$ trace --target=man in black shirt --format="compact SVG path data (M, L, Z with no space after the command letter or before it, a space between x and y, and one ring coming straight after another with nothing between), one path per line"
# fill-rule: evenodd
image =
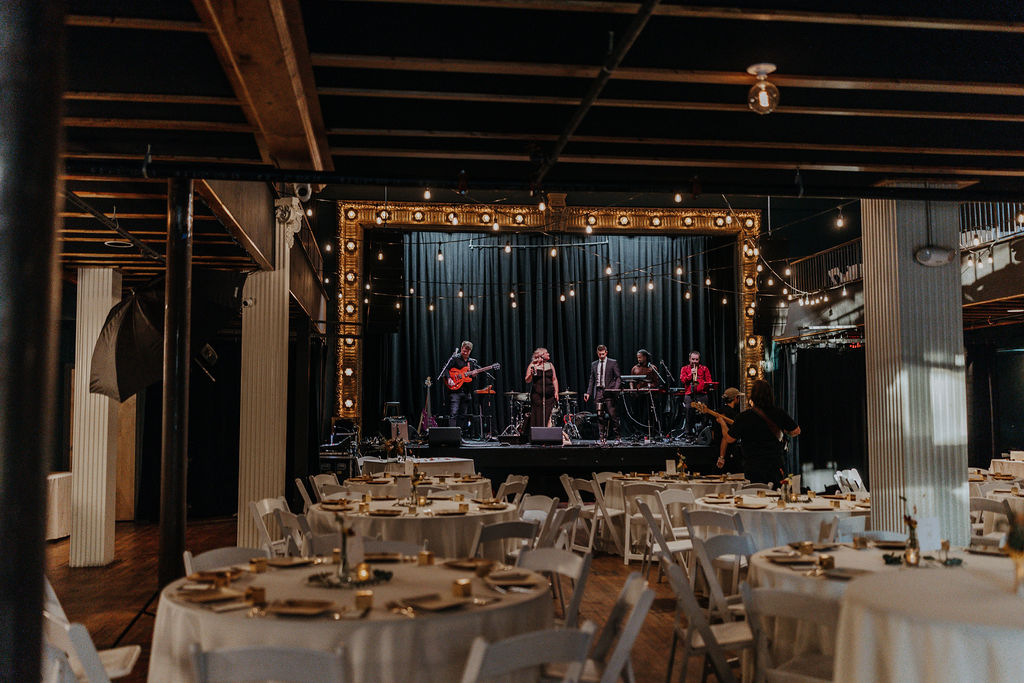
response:
M742 472L741 449L741 444L737 442L729 443L722 437L721 425L717 421L714 427L714 443L719 443L719 456L716 467L730 473ZM720 413L726 418L726 424L732 424L740 414L740 399L742 395L739 390L734 387L729 387L722 393L724 404Z
M471 386L469 382L462 383L457 387L452 387L451 369L459 370L472 369L478 365L475 359L469 357L474 345L469 341L463 341L458 354L452 359L449 365L449 376L445 378L450 392L449 403L450 426L460 426L465 433L468 427L468 422L465 416L469 413L472 399Z
M742 439L743 447L743 469L748 481L779 484L785 475L783 471L784 435L794 437L800 434L800 427L786 412L775 406L770 385L765 380L755 380L751 386L749 397L751 408L739 414L730 426L723 417L717 418L723 432L723 440L729 444Z

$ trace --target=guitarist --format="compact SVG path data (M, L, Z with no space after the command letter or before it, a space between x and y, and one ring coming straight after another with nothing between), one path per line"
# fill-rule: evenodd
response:
M748 480L779 485L783 477L784 434L793 437L800 435L800 427L785 411L775 406L770 385L764 380L759 379L752 382L748 398L751 408L739 414L730 426L724 416L718 415L718 421L721 426L724 442L731 443L741 439L743 446L743 470Z
M468 421L465 416L469 414L472 401L471 384L466 382L456 389L450 389L449 404L450 426L459 426L465 432L468 427ZM467 340L462 342L459 351L450 362L449 367L461 370L478 368L477 360L469 356L473 348L473 343Z
M737 442L729 443L722 438L721 426L716 421L713 443L719 444L719 457L716 463L716 467L729 473L742 473L742 455L741 444ZM722 415L726 418L726 423L731 425L740 414L740 401L741 393L736 387L729 387L722 394L724 404L721 411Z

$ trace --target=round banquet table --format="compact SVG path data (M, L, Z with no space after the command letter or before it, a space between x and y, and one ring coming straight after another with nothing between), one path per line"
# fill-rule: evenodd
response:
M416 513L408 513L404 507L395 507L395 500L373 500L370 504L370 514L355 512L355 506L339 513L322 509L322 504L314 504L306 514L314 534L333 533L339 531L336 515L341 513L345 524L351 527L357 534L389 540L406 541L422 545L426 541L427 547L438 556L451 557L465 557L469 555L476 531L480 523L491 523L518 520L517 507L508 504L503 510L480 509L479 505L468 500L470 511L465 514L448 516L444 512L457 510L459 503L448 499L431 501L425 508L418 508ZM402 515L391 517L373 515L374 511L381 510L402 510Z
M553 609L545 581L537 575L538 584L527 592L499 595L471 571L459 571L438 565L422 567L409 563L375 565L394 572L392 581L374 586L374 607L364 619L336 619L332 612L336 608L343 617L354 614L355 591L308 586L305 581L310 574L337 569L333 564L271 570L264 574L244 573L231 587L244 591L250 585L265 587L268 602L286 599L330 600L336 606L320 616L249 618L247 609L217 613L205 607L174 598L183 579L170 584L161 592L154 629L148 681L154 682L193 680L188 650L191 643L198 643L205 649L259 645L289 646L328 650L343 642L351 662L355 681L377 681L426 682L459 679L474 638L479 634L492 641L551 626ZM471 605L443 612L416 611L415 619L389 611L388 602L431 594L451 596L454 579L471 578L474 597L501 599L485 606Z
M1024 495L1012 493L1009 487L1005 489L996 489L986 494L987 498L1001 502L1005 500L1008 502L1011 509L1014 513L1020 514L1024 514ZM986 530L991 532L991 529Z
M393 459L385 460L377 458L364 458L361 469L365 473L390 472L405 472L407 462L413 463L420 472L427 474L462 474L471 475L475 473L475 465L473 460L468 458L440 457L433 457L417 458L407 458L403 461Z
M1003 459L992 459L990 471L993 473L1009 474L1019 479L1024 479L1024 461L1020 461Z
M909 573L913 577L924 577L941 585L946 578L956 576L969 570L1012 575L1012 564L1006 557L974 554L961 550L950 551L949 556L963 560L964 566L946 568L924 560L920 568L913 569L897 565L885 565L883 558L884 553L897 553L901 551L872 548L856 550L845 543L823 552L833 555L837 570L862 573L851 581L820 576L807 576L805 572L814 565L799 566L773 563L770 558L780 551L790 551L788 546L763 550L753 555L749 566L748 581L754 586L810 594L825 598L842 599L849 589L868 578L886 583L900 575ZM776 620L772 627L773 654L780 659L788 658L796 652L821 651L832 653L835 636L830 629L823 629ZM870 674L845 680L885 680ZM984 680L984 677L968 677L962 680ZM936 551L925 555L937 556ZM942 600L945 594L938 593Z
M830 507L832 500L818 496L813 500L787 504L785 508L777 508L777 497L745 496L741 508L735 505L731 497L722 502L707 502L712 499L706 497L696 500L695 509L718 511L730 514L739 513L744 527L744 531L751 534L757 548L762 549L797 541L818 540L821 522L830 522L833 517L841 517L870 514L869 502L841 500L839 509Z
M733 490L741 488L750 482L740 475L732 475L739 478L725 479L720 478L708 479L695 479L683 480L676 478L663 478L651 476L646 479L624 475L611 478L605 483L604 490L605 501L608 508L625 509L625 502L623 498L623 485L633 483L655 483L667 489L691 490L696 498L721 493L731 494ZM682 524L682 519L675 523Z
M373 483L358 478L345 480L344 485L350 492L362 494L367 493L376 496L385 495L390 496L409 495L409 490L411 486L409 477L397 479L390 477L373 479ZM420 485L430 485L442 487L464 494L468 497L489 498L493 496L491 481L486 478L473 476L472 478L460 476L441 480L437 479L421 480Z
M851 582L843 597L836 646L835 682L844 683L859 681L890 681L902 683L957 683L963 681L1020 681L1024 667L1024 601L1013 592L1013 564L1009 559L968 557L964 567L949 569L911 569L867 575Z

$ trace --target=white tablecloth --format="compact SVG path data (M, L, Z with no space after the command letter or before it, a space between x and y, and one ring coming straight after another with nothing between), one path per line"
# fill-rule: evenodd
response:
M951 569L906 569L869 575L852 581L844 594L836 648L835 682L842 683L870 681L901 683L960 683L964 681L1015 682L1024 678L1024 601L1013 593L1013 565L1009 559L968 556L964 567Z
M658 478L640 479L620 479L612 478L605 483L604 494L607 507L625 510L625 502L623 498L623 484L648 482L657 484L669 489L691 490L696 498L719 493L729 493L746 485L750 482L745 479L738 479L722 481L665 479Z
M72 472L58 472L47 475L46 536L46 540L61 538L70 535L71 499Z
M833 517L860 515L869 516L870 510L866 507L858 507L854 502L842 500L838 509L808 509L830 504L828 499L817 498L812 502L790 503L784 508L776 507L776 498L763 498L752 496L744 496L744 504L761 505L768 501L768 506L760 509L739 509L731 502L714 504L698 499L695 509L716 511L728 513L739 513L744 527L744 531L751 534L758 549L762 549L797 541L809 540L816 541L819 536L821 523L831 521Z
M491 480L483 478L472 481L461 481L455 478L445 478L444 482L436 479L421 483L441 487L463 493L468 497L489 498L493 496ZM408 495L407 491L411 486L409 479L405 479L405 484L403 488L394 478L386 478L383 483L371 483L349 479L344 482L344 486L354 493L369 493L376 496L383 495Z
M247 610L219 613L171 598L183 581L174 582L161 592L153 635L148 681L155 683L193 680L188 652L189 645L197 641L205 649L263 644L328 650L343 642L352 662L356 681L433 682L459 680L472 640L479 634L492 641L551 626L553 606L545 584L527 593L509 593L493 604L437 613L419 612L414 620L388 611L388 601L433 593L450 596L454 579L472 577L474 595L486 598L497 595L470 572L454 570L439 566L425 567L404 563L376 565L395 572L391 582L374 586L374 607L366 620L334 620L331 616L247 618ZM304 578L313 573L335 569L333 564L272 571L258 575L245 574L233 586L243 590L250 585L264 586L268 601L293 598L332 600L340 607L354 608L355 591L309 587Z
M400 462L396 460L383 460L371 458L365 460L362 467L365 473L405 471L405 462L413 462L420 472L427 474L475 474L474 460L466 458L442 457L429 457L427 458L408 458L404 461Z
M1006 492L1009 491L1009 486L1004 490L1001 489L989 492L986 496L987 498L1001 502L1005 500L1008 502L1011 509L1014 513L1024 514L1024 496Z
M991 462L991 471L997 473L1010 474L1018 478L1024 478L1024 461L1019 461L1000 459L993 459Z
M389 540L409 541L421 546L426 539L429 548L438 556L453 557L465 557L469 555L476 530L481 522L488 523L518 520L517 509L510 505L503 510L482 510L474 503L469 502L470 510L465 516L432 516L435 512L458 509L458 502L446 501L432 501L428 507L419 509L415 514L405 512L399 517L381 517L349 511L341 513L345 521L357 534ZM323 510L320 504L315 504L309 510L307 517L314 532L320 534L338 531L336 513ZM371 501L371 510L385 508L396 509L393 501Z

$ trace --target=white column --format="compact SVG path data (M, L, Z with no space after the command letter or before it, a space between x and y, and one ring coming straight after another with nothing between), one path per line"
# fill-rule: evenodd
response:
M301 204L294 198L278 200L274 258L275 270L251 274L247 279L244 290L245 305L242 311L242 345L237 545L256 546L258 542L255 525L250 510L250 501L283 495L285 490L287 419L289 303L290 289L290 247L301 220Z
M109 311L121 298L121 274L112 269L80 268L78 272L73 425L71 531L69 564L73 567L98 566L110 563L114 558L115 502L119 404L109 397L89 392L92 356L95 344Z
M959 258L940 266L925 266L915 261L914 253L927 244L957 249L959 220L955 202L864 200L862 204L867 382L868 446L873 529L904 530L903 510L940 518L941 534L955 545L969 542L967 466L966 403Z

